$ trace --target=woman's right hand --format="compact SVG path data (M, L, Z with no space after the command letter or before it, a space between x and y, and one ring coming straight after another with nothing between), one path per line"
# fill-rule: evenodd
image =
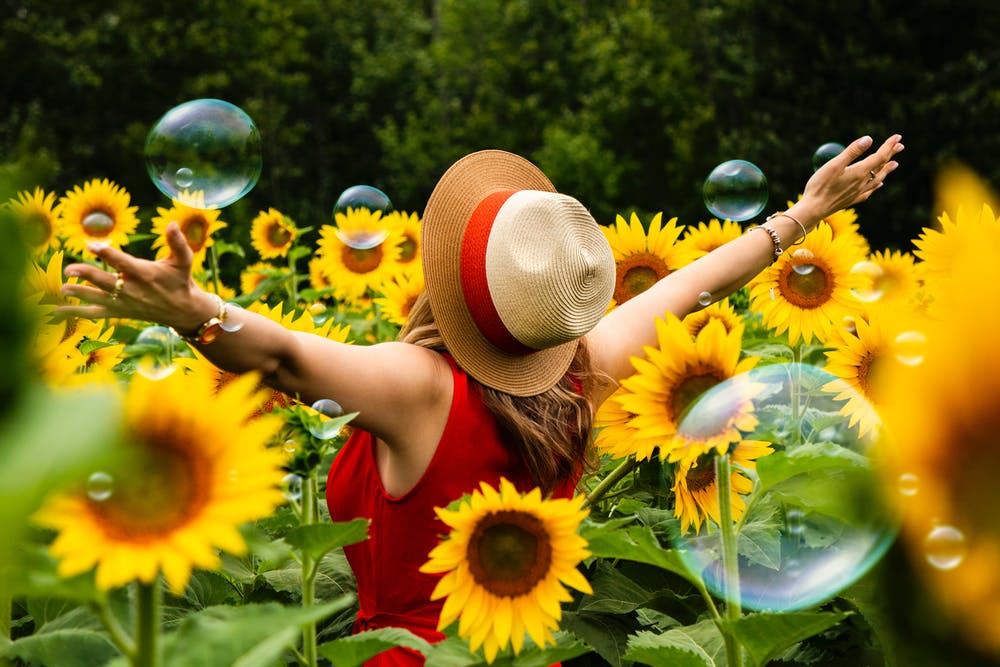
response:
M171 253L168 258L156 261L144 260L113 247L92 245L87 248L108 266L108 270L90 263L72 263L63 270L67 277L80 277L83 283L67 283L62 286L62 295L79 299L80 304L68 304L58 307L56 312L61 315L93 319L114 317L153 322L171 327L182 333L194 332L199 326L218 312L218 302L216 298L198 288L191 276L193 254L176 222L171 222L166 228L166 241Z

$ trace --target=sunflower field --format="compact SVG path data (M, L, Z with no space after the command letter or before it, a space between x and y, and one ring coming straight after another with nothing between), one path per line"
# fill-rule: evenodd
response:
M658 339L596 416L595 462L570 500L485 485L438 513L450 531L428 555L424 571L443 575L433 597L445 601L439 625L449 638L434 645L399 627L350 634L358 603L343 548L367 539L368 521L331 522L324 500L325 473L351 430L351 418L330 400L308 405L262 386L259 377L221 372L169 329L147 321L54 319L69 262L95 262L87 244L106 243L150 259L166 257L166 224L176 220L195 254L194 278L204 290L291 328L357 346L395 339L422 287L419 213L346 206L318 229L303 227L274 207L257 212L245 237L234 234L226 210L177 197L144 219L127 191L109 178L86 181L60 193L36 189L10 193L0 219L8 242L0 245L3 368L0 396L0 664L57 666L358 665L385 649L401 645L426 656L426 665L631 665L680 666L989 664L1000 659L1000 532L992 505L996 495L1000 307L981 293L1000 248L997 196L974 173L957 167L938 179L938 219L912 240L912 251L872 251L857 222L864 208L836 212L733 296L720 300L705 292L698 311L682 319L665 312L657 324ZM628 213L603 225L618 268L612 309L745 231L739 222ZM546 549L512 550L497 536L526 528ZM908 648L899 628L924 629L937 640L926 651Z

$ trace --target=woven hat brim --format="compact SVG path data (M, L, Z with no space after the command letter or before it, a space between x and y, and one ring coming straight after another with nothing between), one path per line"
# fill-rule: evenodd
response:
M446 347L461 367L480 383L517 396L537 395L551 388L563 377L575 354L579 341L573 341L525 355L514 355L497 348L480 333L465 303L461 282L461 246L467 223L479 202L492 193L508 190L533 190L557 192L548 178L531 162L515 154L498 150L486 150L470 154L453 164L440 179L426 204L421 225L421 245L426 288L433 313Z

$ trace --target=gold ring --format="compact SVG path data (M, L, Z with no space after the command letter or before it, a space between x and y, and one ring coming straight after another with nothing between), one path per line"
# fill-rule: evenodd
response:
M869 173L869 181L871 181L875 179L876 177L876 173L874 170L870 170Z
M116 278L113 289L110 295L112 300L116 300L119 299L124 286L125 280L124 274L120 272L116 274Z

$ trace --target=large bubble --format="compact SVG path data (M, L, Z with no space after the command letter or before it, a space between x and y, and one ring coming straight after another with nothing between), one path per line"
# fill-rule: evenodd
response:
M733 518L738 567L729 567L730 579L737 578L741 606L758 610L792 610L813 606L831 598L861 577L880 559L897 534L898 520L879 471L879 427L862 439L848 414L840 414L847 405L859 410L870 405L842 381L816 366L801 364L776 364L760 367L715 386L696 401L680 424L679 433L704 436L719 427L720 415L731 415L736 407L754 419L743 420L743 439L769 442L774 451L748 462L730 454L731 472L753 482L740 496L746 509L736 508ZM701 572L709 591L727 600L722 535L716 522L710 519L697 532L693 527L675 540L677 548L693 572ZM718 479L713 473L716 495Z
M261 135L249 116L237 106L222 100L209 98L190 101L170 109L153 126L146 139L145 156L147 170L154 184L166 195L192 207L208 209L219 209L233 203L250 191L257 182L262 168Z
M703 184L703 200L709 211L717 217L736 221L745 221L757 216L764 208L768 200L768 184L763 172L754 164L745 160L736 159L721 163L712 170Z

